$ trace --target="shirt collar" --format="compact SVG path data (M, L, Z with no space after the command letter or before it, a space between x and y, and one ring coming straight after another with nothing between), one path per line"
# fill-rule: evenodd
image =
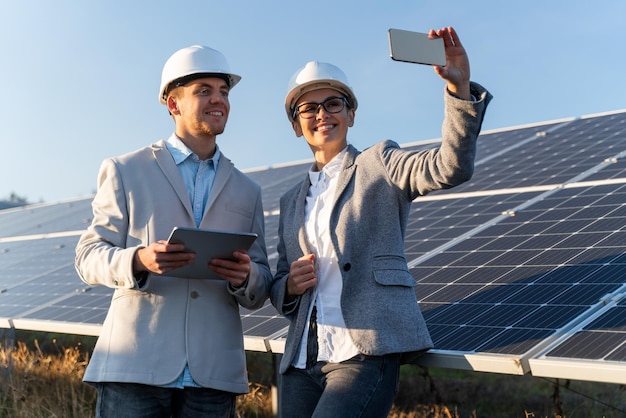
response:
M199 157L188 148L183 142L176 134L172 134L165 143L174 160L177 165L178 165L187 159L191 157L195 161L200 161ZM213 156L210 160L216 165L220 157L220 152L219 148L216 143L216 150Z
M329 162L327 163L321 171L315 171L316 166L314 162L312 167L309 171L309 178L312 185L315 186L321 180L325 178L330 180L336 176L340 170L344 155L345 155L348 147L347 146Z

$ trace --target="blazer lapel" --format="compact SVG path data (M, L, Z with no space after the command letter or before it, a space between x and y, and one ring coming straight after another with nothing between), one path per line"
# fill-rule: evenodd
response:
M343 164L338 176L335 197L334 195L333 210L337 207L336 203L339 198L345 190L351 179L353 175L356 168L356 158L359 153L352 145L349 145Z
M302 254L309 254L314 251L309 247L306 235L305 222L305 204L308 191L311 185L308 173L302 183L296 199L294 218L292 225L297 229L298 244ZM304 323L308 317L308 309L311 302L312 296L315 290L314 288L309 288L301 296L298 311L296 329L304 329Z
M155 160L179 198L192 220L194 218L190 200L187 194L185 186L179 171L174 162L171 155L167 149L165 141L161 140L152 145L153 153Z
M298 243L304 255L312 252L308 245L306 236L305 223L305 207L306 197L311 184L307 173L305 180L303 181L296 200L294 219L293 225L298 229Z
M204 214L203 215L203 220L206 215L218 196L224 188L234 168L234 164L222 153L219 158L217 170L215 174L215 178L208 198Z

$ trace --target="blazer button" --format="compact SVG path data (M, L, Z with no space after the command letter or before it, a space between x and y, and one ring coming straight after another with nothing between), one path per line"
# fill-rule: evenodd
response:
M196 291L192 291L190 295L191 298L194 299L198 298L199 296L198 292Z
M351 269L351 265L350 263L346 263L345 265L344 263L343 270L347 272L348 271Z

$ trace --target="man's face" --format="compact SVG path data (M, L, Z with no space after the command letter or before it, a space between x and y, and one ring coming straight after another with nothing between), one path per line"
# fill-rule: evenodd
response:
M224 132L230 109L228 97L230 89L225 81L219 78L208 77L194 80L185 85L175 89L168 100L168 108L175 118L177 125L177 132L183 132L188 135L197 136L209 135L214 137Z

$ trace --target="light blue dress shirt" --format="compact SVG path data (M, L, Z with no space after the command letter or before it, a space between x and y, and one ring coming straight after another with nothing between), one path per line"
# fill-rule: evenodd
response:
M187 190L192 205L196 226L199 227L208 199L214 181L220 155L220 151L216 144L216 150L214 155L211 159L202 160L195 154L174 134L166 141L166 145L172 156L180 172Z

